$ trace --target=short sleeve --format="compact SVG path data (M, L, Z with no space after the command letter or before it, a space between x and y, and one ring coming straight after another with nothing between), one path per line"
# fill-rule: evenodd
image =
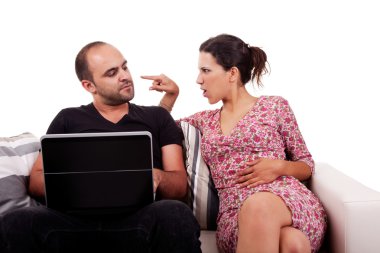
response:
M164 109L160 107L157 107L157 112L156 116L160 123L159 132L159 143L160 147L167 146L165 145L175 144L182 145L183 135L181 128L178 126L172 117L169 112L168 112Z
M61 110L55 117L48 127L47 134L58 134L65 133L65 125L64 114L64 110Z

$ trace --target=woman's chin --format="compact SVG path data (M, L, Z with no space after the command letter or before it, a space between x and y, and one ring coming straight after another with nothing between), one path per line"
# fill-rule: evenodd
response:
M209 97L208 99L208 103L212 105L218 103L218 101L210 99Z

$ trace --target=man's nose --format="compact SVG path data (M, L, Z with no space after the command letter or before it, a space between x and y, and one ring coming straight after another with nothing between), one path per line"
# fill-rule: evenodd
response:
M123 70L123 68L120 72L120 76L119 77L120 81L123 81L127 79L129 80L130 78L130 74L128 70Z

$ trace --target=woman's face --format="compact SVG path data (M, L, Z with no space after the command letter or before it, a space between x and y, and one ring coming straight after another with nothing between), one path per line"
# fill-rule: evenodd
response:
M226 98L229 93L230 89L229 80L229 71L225 71L222 66L218 64L216 60L210 53L204 52L200 52L198 65L199 73L196 81L200 86L203 91L203 96L207 98L210 104L214 104Z

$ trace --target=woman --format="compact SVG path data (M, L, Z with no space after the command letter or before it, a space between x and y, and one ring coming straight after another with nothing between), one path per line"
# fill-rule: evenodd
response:
M220 200L220 206L217 223L217 241L219 249L224 252L316 252L321 245L326 228L326 214L320 202L313 193L300 182L310 178L314 170L314 161L306 146L293 113L287 101L281 97L275 96L253 97L246 91L245 84L255 80L261 86L261 76L266 73L267 58L265 52L259 48L250 46L237 37L223 34L206 40L200 47L198 84L203 91L203 95L212 104L222 101L223 105L220 109L203 111L181 120L186 121L200 129L202 136L201 150L203 158L209 166ZM178 88L173 81L162 75L142 78L154 80L151 89L167 92L160 105L170 110L178 94Z

